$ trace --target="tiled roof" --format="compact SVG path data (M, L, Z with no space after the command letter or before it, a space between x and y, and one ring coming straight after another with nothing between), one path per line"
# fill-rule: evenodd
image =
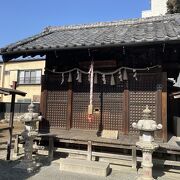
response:
M53 49L84 48L108 46L114 46L130 44L162 42L172 41L176 40L180 40L180 14L176 14L172 15L161 16L141 19L136 19L121 21L108 22L91 24L83 25L65 26L55 27L48 27L41 33L26 39L10 45L6 47L1 49L1 54L18 53L28 51L40 51Z
M31 57L33 56L29 56L25 57L21 56L20 57L11 59L11 62L18 62L31 61L36 61L45 60L46 58L45 54L44 56L35 55L37 56Z

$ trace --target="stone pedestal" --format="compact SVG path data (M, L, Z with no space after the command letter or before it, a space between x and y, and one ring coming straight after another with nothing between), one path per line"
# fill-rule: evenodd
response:
M154 133L157 129L158 130L162 129L162 125L160 124L157 125L156 122L150 119L151 117L151 109L150 111L147 105L146 108L143 112L143 119L138 121L138 123L134 123L132 124L133 128L137 129L140 131L140 135L139 142L136 143L136 145L139 149L143 150L142 151L143 158L142 163L143 172L142 176L138 177L139 180L153 180L152 171L153 164L152 161L152 157L153 151L155 151L159 146L158 144L154 142Z
M153 142L153 143L138 142L136 143L137 147L138 147L142 150L142 154L143 160L142 160L143 176L141 177L139 177L139 179L144 180L151 180L153 179L152 172L153 163L152 162L152 156L153 152L160 146L158 144Z
M39 113L34 113L34 108L35 108L34 104L31 103L28 107L28 109L29 113L25 113L21 118L21 121L25 123L24 127L24 131L21 134L25 142L24 149L24 157L22 161L15 167L17 168L24 169L22 170L27 170L28 172L32 172L34 169L38 167L38 163L37 165L35 161L34 161L32 156L33 150L33 141L38 134L37 128L36 127L36 123L39 121L41 121L42 117L37 114Z

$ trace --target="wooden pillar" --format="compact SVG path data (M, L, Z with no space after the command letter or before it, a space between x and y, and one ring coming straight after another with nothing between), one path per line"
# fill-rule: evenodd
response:
M137 161L136 150L136 146L133 146L132 149L132 168L135 169L137 168Z
M125 85L124 93L123 97L124 95L123 100L123 113L124 111L123 115L124 119L123 117L124 121L124 134L127 135L128 135L129 129L129 95L128 84L127 86L128 82L126 82Z
M162 124L163 126L162 131L163 139L166 143L167 141L167 73L165 72L163 72L163 83L162 98Z
M47 121L46 123L46 119L47 105L47 101L48 93L46 85L48 82L48 75L44 75L42 76L41 87L41 96L40 107L40 111L42 115L43 119L42 118L42 122L40 122L40 129L46 129L49 133L49 125Z
M9 129L9 138L7 146L7 155L6 160L10 160L11 149L12 141L13 127L14 112L15 102L15 95L13 92L11 100L10 114ZM11 88L16 89L16 83L17 82L13 81L13 87Z
M87 160L90 161L92 160L92 141L88 141L87 147L88 145L87 150L88 150L87 153Z
M175 109L174 104L174 97L173 96L169 96L169 94L167 95L170 97L167 97L167 101L169 101L168 104L168 109L169 107L168 111L169 115L168 113L168 119L169 119L171 123L168 123L168 126L167 131L170 130L170 132L173 132L174 120L173 121L174 113L174 107Z
M66 128L68 131L71 127L72 115L72 102L73 96L72 87L72 83L69 83L68 86L69 86L68 91L68 95L67 110L67 123Z
M41 79L41 92L40 105L40 111L42 114L43 116L44 114L44 103L45 99L43 98L45 98L44 93L45 89L44 88L44 82L45 84L44 80L45 82L44 78L45 80L45 75L43 75Z
M53 136L49 136L49 145L48 149L49 147L48 155L49 161L52 161L53 160L54 152L54 137Z
M19 146L18 148L19 140L19 135L17 134L15 139L14 146L14 156L13 154L14 158L17 158L19 151Z
M162 87L158 87L157 91L156 92L156 121L158 125L159 123L162 124ZM158 137L159 138L163 139L161 138L163 138L162 135L163 134L161 130L160 131L156 131L155 133Z

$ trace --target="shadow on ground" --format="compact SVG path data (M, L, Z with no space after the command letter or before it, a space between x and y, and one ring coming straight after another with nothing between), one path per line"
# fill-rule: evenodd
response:
M24 180L29 178L37 174L41 169L41 167L50 166L51 163L47 160L49 159L43 156L39 156L35 159L38 164L40 164L40 165L35 171L30 173L25 170L20 169L16 168L16 165L18 165L22 159L22 158L17 160L9 161L4 160L0 160L0 180L7 180L5 179L12 180Z

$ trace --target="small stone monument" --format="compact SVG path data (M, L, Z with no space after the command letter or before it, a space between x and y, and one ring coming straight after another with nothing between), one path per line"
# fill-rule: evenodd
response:
M153 164L152 163L152 154L159 146L158 144L154 142L154 133L157 129L158 130L162 129L162 124L158 124L153 120L151 120L151 111L147 105L145 110L143 112L143 119L138 121L138 123L134 123L132 124L133 128L138 129L140 132L140 136L139 140L136 144L136 146L142 150L143 158L142 162L143 172L142 176L138 177L139 180L153 180L152 171Z
M32 157L33 147L33 141L38 134L38 130L36 124L37 122L42 120L42 116L41 115L40 117L38 113L34 113L35 106L32 102L28 107L28 111L30 111L21 116L20 121L24 122L24 130L21 134L25 142L24 149L24 154L25 152L24 159L14 168L18 168L26 170L29 172L32 172L37 166L36 162L34 161Z

